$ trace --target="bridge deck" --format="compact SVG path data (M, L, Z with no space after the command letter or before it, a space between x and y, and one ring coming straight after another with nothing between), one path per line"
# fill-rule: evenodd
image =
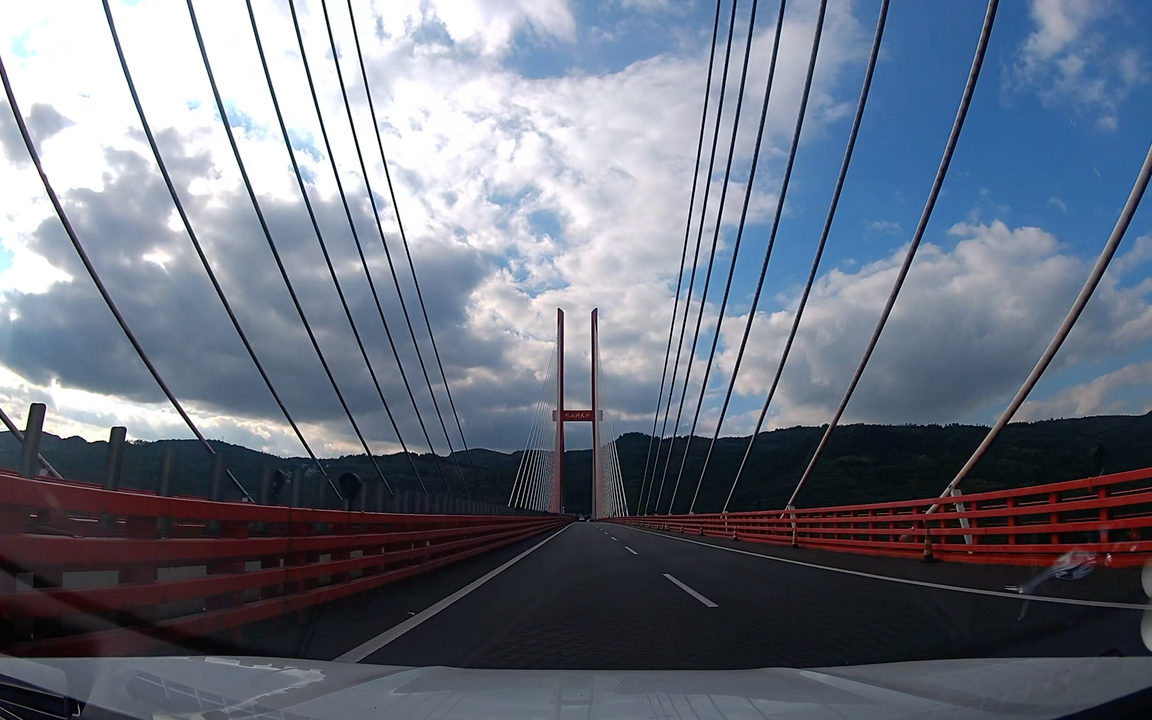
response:
M330 660L349 654L370 663L472 667L622 669L709 669L784 666L797 667L963 657L1128 655L1148 654L1139 636L1144 597L1137 569L1101 570L1078 582L1051 580L1040 592L1053 597L1130 605L1105 607L1030 601L1024 619L1018 619L1023 600L1002 593L1004 585L1022 582L1034 573L1029 568L934 564L665 535L612 524L575 523L437 613L426 617L426 610L538 544L550 533L372 592L330 603L313 611L248 628L229 651ZM370 641L413 617L427 619L376 650Z

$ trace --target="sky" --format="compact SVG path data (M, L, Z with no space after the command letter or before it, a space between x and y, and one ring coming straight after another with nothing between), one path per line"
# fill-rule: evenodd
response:
M327 4L337 53L332 55L320 1L297 1L303 42L332 152L323 141L286 1L253 0L254 13L293 150L358 331L408 447L427 450L384 331L338 192L339 177L382 307L436 451L446 450L397 294L399 284L441 408L448 407L399 238L397 208L468 445L508 451L523 447L552 351L557 306L567 313L566 393L572 408L589 403L589 312L599 307L603 393L618 432L651 431L686 233L703 238L683 354L688 356L719 208L718 244L680 434L695 411L748 182L779 5L758 3L727 200L719 207L752 3L739 0L714 171L689 205L710 55L717 63L706 123L705 165L713 133L731 4L723 0L718 41L711 43L716 5L702 0L430 0L351 3L397 204L392 204L356 56L348 3ZM1023 0L1001 3L969 115L921 249L844 422L991 424L1018 388L1060 324L1114 225L1149 147L1152 104L1152 6L1138 2ZM5 2L0 54L51 181L103 281L156 366L208 437L294 457L303 453L213 292L146 143L99 3L25 3ZM828 422L867 343L923 209L968 76L986 7L981 2L893 0L860 134L815 286L769 415L769 428ZM184 2L112 2L112 13L145 111L206 256L279 393L319 455L359 452L359 445L296 313L253 211L217 112ZM21 425L31 402L47 402L49 432L101 440L117 424L138 440L190 436L129 345L85 272L35 173L6 102L0 103L0 405ZM199 1L195 11L242 156L288 274L339 386L374 452L400 448L345 317L299 191L263 74L245 5ZM829 1L795 164L724 436L750 433L778 363L823 225L852 122L880 6L879 0ZM1017 420L1152 411L1152 211L1138 211L1118 255L1081 320ZM696 434L714 431L769 240L819 12L816 0L790 0L785 9L778 63L744 234ZM397 279L394 283L355 151L359 139ZM345 113L335 57L345 80L356 138ZM568 447L588 446L587 429L572 428Z

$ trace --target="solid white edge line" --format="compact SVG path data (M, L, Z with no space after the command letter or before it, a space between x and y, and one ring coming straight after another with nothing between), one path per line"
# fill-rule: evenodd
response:
M872 579L935 589L995 597L1070 605L1118 609L1143 610L1152 609L1152 605L1060 598L981 589L893 577L771 556L733 548L667 535L628 525L630 529L656 536L773 561Z
M452 594L419 613L334 659L335 662L358 662L405 634L448 607L559 535L570 527L570 523L535 545Z
M664 572L663 576L679 587L693 597L706 606L712 608L718 607L718 605L691 588L670 574Z
M638 553L634 550L628 546L625 546L625 549L629 552L634 555L638 555Z

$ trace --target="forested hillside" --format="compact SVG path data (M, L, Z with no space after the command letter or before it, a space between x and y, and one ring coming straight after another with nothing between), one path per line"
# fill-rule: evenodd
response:
M979 426L887 426L859 424L838 428L797 505L810 506L917 498L938 494L981 440L987 429ZM1109 416L1012 424L963 484L966 492L1031 485L1152 466L1152 416ZM795 427L760 434L730 509L769 509L783 507L821 436L823 428ZM134 441L126 448L122 484L127 487L154 488L162 449L170 445L177 453L175 493L207 495L209 460L203 449L193 440L165 440L153 442ZM477 471L473 472L463 454L439 460L454 493L464 495L456 460L460 463L473 496L506 503L522 454L476 449L471 452ZM106 443L45 435L41 452L66 478L100 483L104 475ZM716 511L722 506L749 438L721 438L699 492L696 511ZM312 465L304 458L282 458L226 443L216 443L218 451L228 456L228 467L253 494L264 466L288 470ZM590 510L591 450L565 452L565 504L567 511L583 513ZM634 509L650 443L648 434L630 433L619 438L618 450L630 504ZM696 487L709 439L694 438L675 499L675 511L686 511ZM663 482L660 511L666 512L677 478L686 438L680 437L673 443L671 468L664 474L668 443L663 444L650 510ZM399 453L378 458L379 465L394 489L420 490L410 460ZM330 474L352 471L367 479L374 478L374 470L365 455L323 460ZM447 495L436 461L428 454L412 456L416 467L431 491ZM0 465L16 467L20 449L9 433L0 433ZM324 497L324 504L334 505L335 497Z

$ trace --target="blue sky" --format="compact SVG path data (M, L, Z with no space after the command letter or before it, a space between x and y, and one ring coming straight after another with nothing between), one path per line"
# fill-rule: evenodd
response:
M522 442L547 361L556 306L569 316L569 396L575 406L587 402L587 312L600 307L605 378L620 430L650 430L676 283L715 5L704 2L358 2L356 16L389 165L429 311L471 445L513 449ZM847 417L847 421L991 423L1023 380L1068 308L1115 221L1149 146L1151 8L1142 2L1003 2L964 132L909 281ZM144 145L98 7L72 12L31 5L14 14L0 49L46 162L109 285L176 391L215 436L286 454L299 452L212 296ZM816 288L769 420L772 427L827 422L859 357L923 207L960 99L985 11L983 3L894 0L862 129ZM328 453L356 446L266 254L218 121L182 5L146 1L113 6L143 102L222 282L306 429ZM48 400L57 432L99 437L115 422L144 438L186 434L104 315L38 187L4 109L2 190L10 199L0 229L0 400L18 416L29 401ZM724 434L749 432L771 377L826 213L867 59L880 2L836 0L829 7L811 102L762 300ZM393 450L397 442L370 387L306 221L242 8L201 2L196 8L242 150L303 298L373 444ZM1026 419L1152 410L1152 310L1145 289L1152 249L1147 210L1139 213L1097 299L1020 416ZM267 2L255 11L300 164L358 321L409 442L417 431L346 227L284 3ZM764 251L800 95L817 4L793 0L786 11L779 67L745 238L698 434L713 430ZM705 333L713 333L751 155L778 4L760 3L732 180L705 318ZM375 235L317 3L300 4L304 36L337 160L363 238ZM341 60L376 196L387 195L353 54L348 16L333 9ZM733 59L703 254L711 237L751 2L739 3ZM378 238L369 248L369 267L393 327L404 327ZM701 336L692 375L698 383L711 336ZM385 202L384 233L396 243L395 209ZM411 338L400 337L401 362L415 364ZM411 305L411 279L401 269L399 285ZM432 412L426 389L417 400L422 413Z

